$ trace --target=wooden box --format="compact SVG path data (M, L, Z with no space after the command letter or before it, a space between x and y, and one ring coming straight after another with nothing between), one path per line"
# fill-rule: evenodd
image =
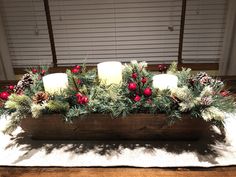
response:
M208 133L210 129L210 124L202 119L191 118L187 115L183 115L183 118L172 125L168 125L167 116L163 114L156 115L146 114L134 114L130 115L125 118L112 118L108 115L96 114L88 115L87 117L75 119L72 123L65 123L61 115L57 114L52 114L50 115L44 115L41 117L36 119L29 117L22 120L21 125L22 129L33 139L44 140L195 140L200 138Z

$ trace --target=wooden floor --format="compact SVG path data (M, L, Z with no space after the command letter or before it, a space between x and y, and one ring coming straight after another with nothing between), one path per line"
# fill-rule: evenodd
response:
M232 167L228 167L206 168L35 168L29 167L25 168L19 167L0 167L0 177L236 177L236 166Z

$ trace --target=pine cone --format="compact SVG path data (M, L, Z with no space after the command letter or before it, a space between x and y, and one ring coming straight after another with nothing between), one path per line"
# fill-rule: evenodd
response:
M33 102L37 104L41 104L47 101L48 101L49 97L49 95L47 93L43 92L40 92L36 93L33 97Z
M199 82L203 85L210 84L211 82L211 77L204 77L200 79Z
M194 78L194 80L199 82L203 85L210 84L212 80L212 78L208 76L208 74L204 72L201 72L197 74Z
M23 75L22 79L18 82L14 89L14 93L15 92L18 94L22 93L25 89L26 88L30 86L32 83L33 85L33 81L31 76L28 72L27 74Z
M198 80L198 81L202 79L204 77L208 77L208 74L205 72L201 72L199 73L195 76L194 80Z
M212 101L212 97L205 97L201 99L201 104L204 105L208 106L212 104L213 100Z

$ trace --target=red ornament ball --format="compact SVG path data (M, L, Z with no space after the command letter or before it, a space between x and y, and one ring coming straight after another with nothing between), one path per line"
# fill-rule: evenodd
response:
M159 72L163 71L164 67L164 65L162 64L158 64L157 67L158 71L161 71Z
M80 104L86 104L90 101L89 100L87 96L83 96L79 98L77 98L77 102Z
M141 99L142 98L138 95L136 95L134 99L134 101L139 102Z
M135 79L139 76L138 75L137 73L133 73L132 76L133 79Z
M80 65L77 65L74 67L80 71L81 67Z
M87 104L89 101L88 97L84 95L80 94L82 93L77 93L76 96L78 105L79 104Z
M226 90L222 91L221 90L220 95L224 97L229 96L229 91L224 91Z
M129 90L134 91L137 89L137 84L133 82L131 82L130 84L129 82L128 88Z
M151 96L152 94L152 89L148 87L146 88L145 88L143 93L144 93L145 96Z
M89 101L88 97L87 96L83 96L82 99L81 99L83 104L87 104Z
M5 92L1 92L0 94L0 98L3 100L8 100L8 97L11 95L9 93L4 91Z
M37 69L36 68L32 68L32 70L31 70L33 74L36 74L37 73Z
M79 72L80 71L76 68L74 68L70 71L75 74Z
M76 96L77 98L81 98L83 95L81 93L77 93Z
M41 73L42 77L43 76L46 74L46 70L42 70Z
M14 90L14 85L9 85L8 88L10 90Z
M141 81L144 85L147 81L147 78L145 77L144 76L141 80Z

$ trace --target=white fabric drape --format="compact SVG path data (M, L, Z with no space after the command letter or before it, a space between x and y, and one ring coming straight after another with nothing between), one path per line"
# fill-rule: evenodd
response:
M221 60L220 63L220 75L236 75L236 1L234 0L229 0L228 7L228 11L226 24L223 49Z
M6 35L3 26L1 15L0 16L0 80L14 80L15 78L14 74L13 69L10 58L7 44L6 39Z

